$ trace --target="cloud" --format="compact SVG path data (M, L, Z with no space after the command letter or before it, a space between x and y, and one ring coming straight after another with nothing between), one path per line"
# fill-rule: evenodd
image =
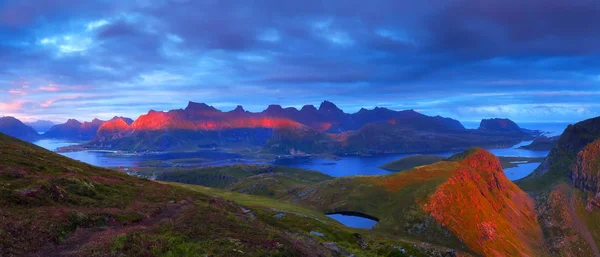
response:
M243 1L128 1L120 3L109 1L44 0L28 1L8 0L0 10L0 102L26 101L22 116L87 119L111 112L136 116L152 108L179 108L189 100L241 104L257 110L271 103L293 106L330 100L351 111L381 103L390 108L417 108L429 114L441 114L463 119L474 119L489 115L509 115L516 120L547 119L553 114L562 119L571 114L577 119L600 115L598 106L593 105L593 98L598 95L600 67L600 35L594 30L600 26L600 6L589 0L562 1L558 0L441 0L436 2L335 0L329 1L308 0L300 2L267 0L250 4ZM162 96L159 102L144 95ZM572 111L562 114L559 105ZM74 94L81 97L61 99ZM527 107L533 111L518 110Z
M59 87L55 85L50 84L46 86L42 86L38 88L40 89L38 90L51 92L56 92L60 91L60 88Z
M22 100L16 100L18 101L8 102L0 102L0 111L5 112L13 112L18 110L22 108L22 106L27 102Z

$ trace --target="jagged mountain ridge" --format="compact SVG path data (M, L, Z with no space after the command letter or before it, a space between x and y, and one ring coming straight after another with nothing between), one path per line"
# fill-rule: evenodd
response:
M53 126L55 125L55 123L51 121L45 120L38 120L34 122L25 122L25 124L33 128L38 132L41 133L45 132Z
M191 150L199 147L226 146L235 147L264 146L265 151L278 154L303 153L341 153L345 152L366 153L378 152L374 148L379 147L379 152L400 152L437 151L463 149L478 145L477 140L484 141L486 146L491 145L505 147L531 137L534 133L519 128L512 121L508 121L516 126L517 130L466 130L459 121L439 116L428 116L412 110L397 111L378 107L371 110L364 109L352 114L346 113L331 102L325 101L317 108L311 105L305 105L299 110L292 107L284 108L278 105L269 105L263 112L248 112L241 106L226 112L204 103L189 102L186 108L167 111L159 111L151 110L131 123L115 119L100 126L92 141L84 146L93 148L145 151L186 149ZM370 139L370 130L379 130L391 140L385 141L386 147L379 146L380 139ZM418 133L402 146L398 144L403 136ZM438 137L450 139L446 145L434 144ZM363 144L360 139L368 139L376 144ZM417 144L419 140L430 141L425 144Z
M55 125L51 127L44 133L44 137L53 138L71 139L82 140L89 140L95 137L99 130L105 123L109 122L113 122L117 120L123 120L126 124L130 124L134 121L130 118L118 117L115 116L114 118L108 121L101 120L96 118L91 121L84 121L83 123L75 119L69 119L66 123L60 124ZM118 132L119 130L105 128L107 129L101 133L106 133L107 130L111 130L114 132Z

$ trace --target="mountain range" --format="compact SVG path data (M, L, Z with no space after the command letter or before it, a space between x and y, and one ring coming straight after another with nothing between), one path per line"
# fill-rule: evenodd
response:
M353 114L345 113L331 102L325 101L317 108L311 105L306 105L299 110L295 108L283 108L278 105L271 105L262 112L255 113L246 111L240 106L230 111L225 112L203 103L189 102L186 108L164 112L151 110L131 123L123 120L115 119L108 121L84 148L140 151L189 150L205 147L233 147L262 146L264 152L280 154L301 153L349 153L437 151L456 149L463 149L480 144L487 146L507 147L515 144L524 139L532 139L538 133L519 128L513 121L505 119L483 120L481 129L473 130L465 129L459 121L438 116L427 116L412 110L396 111L378 107L371 110L363 109ZM447 138L447 144L441 145L435 143L440 138Z
M95 119L89 122L82 122L72 119L63 124L54 125L45 133L43 137L90 141L78 147L88 149L103 149L133 151L171 151L192 150L209 147L225 147L232 148L261 147L263 152L288 155L332 153L339 154L359 154L427 152L465 149L472 146L493 147L509 147L525 139L533 139L540 132L523 129L509 119L496 119L482 120L481 125L478 129L466 129L459 121L439 116L428 116L412 110L396 111L385 108L363 109L355 113L345 113L334 104L328 101L323 101L318 108L311 105L305 105L299 110L293 107L283 108L278 105L269 105L264 111L255 113L244 110L243 106L238 106L233 110L225 112L203 103L189 102L186 108L167 111L150 111L134 120L122 117L116 117L107 121Z
M62 124L58 124L51 127L45 132L44 136L50 138L72 139L81 140L89 140L95 137L102 125L108 122L119 120L123 120L131 124L132 120L128 118L114 117L112 120L106 121L95 119L89 122L85 121L83 123L77 120L73 119L69 119L66 123Z
M53 126L55 125L55 123L51 121L45 120L38 120L34 122L26 122L25 124L33 128L39 133L43 133L47 131Z

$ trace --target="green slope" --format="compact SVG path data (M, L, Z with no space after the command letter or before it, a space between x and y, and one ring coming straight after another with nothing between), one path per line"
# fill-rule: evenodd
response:
M403 241L391 236L387 237L368 231L350 229L314 211L264 198L187 185L163 184L84 164L10 137L0 134L0 256L21 256L29 254L36 256L350 256L424 256L439 255L445 248ZM312 230L321 233L323 237L311 235ZM274 215L285 213L284 218L276 219Z
M227 189L238 192L257 195L273 196L282 194L295 187L303 185L307 185L331 179L331 177L320 172L282 166L266 165L240 164L235 165L189 169L182 169L162 172L157 178L158 180L199 185L217 188Z
M418 154L409 156L384 164L380 168L390 171L400 171L410 169L419 166L432 164L443 160L443 157L432 155L423 155Z

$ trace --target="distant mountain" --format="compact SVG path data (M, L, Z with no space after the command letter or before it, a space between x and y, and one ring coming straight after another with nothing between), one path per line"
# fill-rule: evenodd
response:
M62 124L58 124L51 127L44 135L45 137L54 138L74 139L81 140L89 140L93 138L96 134L98 129L105 121L95 119L90 122L84 122L82 123L74 119L69 119L66 123Z
M117 135L122 132L126 131L133 122L133 120L129 118L119 117L114 116L111 120L105 122L97 129L95 137L100 137L100 138L109 136L113 135Z
M534 150L551 150L557 142L559 138L559 136L548 137L544 136L539 136L533 140L531 144L519 147L519 148L523 149Z
M26 122L25 124L33 128L38 132L42 133L45 132L55 125L52 121L44 120L38 120L34 122Z
M278 105L270 105L262 112L254 113L246 111L241 105L226 113L204 103L189 102L187 108L163 112L151 110L126 126L124 122L117 120L110 121L98 130L90 146L116 148L127 150L162 150L178 148L192 149L200 146L232 144L255 144L264 145L275 152L289 153L290 151L311 153L318 152L329 152L339 148L339 143L332 140L333 136L324 133L338 133L360 128L369 123L394 120L408 127L427 130L436 129L465 130L460 122L447 118L426 116L413 111L395 111L384 108L365 109L353 114L345 113L331 102L325 101L317 108L309 104L298 110L294 108L283 108ZM298 142L296 144L289 144L282 141Z
M422 152L461 150L473 146L496 147L509 147L525 139L533 139L535 132L520 129L515 123L507 119L484 120L479 130L467 130L459 121L439 116L428 116L412 110L397 111L378 107L370 110L364 109L352 114L345 113L333 103L324 100L318 108L311 105L304 105L300 110L291 107L285 108L278 105L269 105L264 111L255 113L246 111L242 106L238 106L233 110L224 112L204 103L189 102L186 108L167 111L150 111L132 122L121 120L117 117L101 125L93 136L89 134L80 137L94 138L91 142L83 147L94 148L142 151L193 150L208 147L238 147L263 146L263 152L288 155L299 155L325 153L347 153L364 154ZM83 134L70 131L61 134Z
M439 117L430 117L410 111L407 116L400 119L393 119L386 122L378 122L370 123L357 130L344 132L336 136L335 140L342 144L341 153L371 154L394 153L436 152L454 150L462 150L476 146L490 148L506 148L528 139L532 139L536 134L529 134L521 131L473 130L462 129L454 123Z
M478 130L498 131L505 132L519 132L523 131L516 123L508 119L496 118L492 119L483 119L480 124Z
M8 116L6 117L0 117L0 132L19 139L27 141L33 141L41 137L34 129L26 125L19 120L13 117Z

